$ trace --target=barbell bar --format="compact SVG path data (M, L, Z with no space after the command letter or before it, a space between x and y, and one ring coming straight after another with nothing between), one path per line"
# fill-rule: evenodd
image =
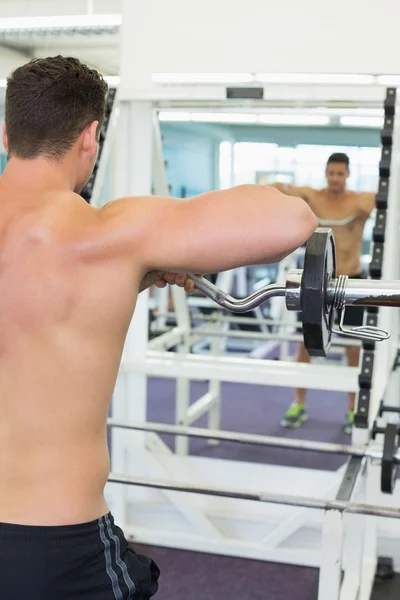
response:
M398 467L400 463L400 455L397 451L397 435L392 435L391 424L387 425L385 432L384 445L383 451L377 448L370 448L366 447L286 438L220 430L192 427L151 422L137 422L108 418L107 425L111 427L133 430L206 439L286 449L342 455L381 461L381 490L385 493L393 493Z
M108 482L156 489L191 493L237 499L257 501L282 505L324 510L336 510L343 513L350 514L357 514L384 517L389 518L400 518L400 508L388 507L370 504L350 502L335 500L316 499L311 497L296 496L292 496L281 494L274 494L263 492L251 492L244 490L234 489L230 489L219 487L203 487L193 484L159 480L149 480L142 478L112 473L108 477Z
M310 356L326 356L330 347L332 333L362 340L382 341L388 339L389 333L379 328L365 325L360 327L344 328L343 324L345 307L350 305L363 307L374 306L400 307L400 281L385 281L350 279L346 276L337 276L335 244L332 230L328 228L318 228L307 242L304 259L304 269L289 270L285 284L273 284L262 288L253 294L243 299L237 299L219 289L206 279L189 273L198 289L221 307L235 313L245 313L254 309L273 297L285 297L286 306L288 310L301 312L301 318L303 329L304 344Z
M330 454L334 454L368 458L373 459L382 459L382 451L369 449L365 447L342 444L294 439L229 431L223 430L183 426L152 422L142 422L128 421L109 418L107 423L110 427L174 435L180 435L190 437L263 446L287 449L289 450L312 451ZM400 454L395 454L394 461L400 465Z

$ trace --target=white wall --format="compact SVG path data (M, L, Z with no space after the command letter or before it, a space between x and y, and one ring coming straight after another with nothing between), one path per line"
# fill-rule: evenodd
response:
M398 0L309 0L200 0L143 0L139 1L123 0L123 14L127 34L124 38L125 51L131 56L130 67L126 74L131 76L130 88L135 81L138 88L147 87L152 72L303 72L348 73L400 73L400 37L398 33L398 21L400 6Z
M0 0L0 17L16 17L37 16L70 15L83 14L87 13L89 4L88 0ZM98 13L119 13L121 9L121 0L92 0L93 12Z
M26 54L17 50L9 49L5 47L1 47L0 54L0 78L4 78L14 69L28 61L29 59ZM3 102L2 98L3 94L3 90L0 90L0 106Z
M85 36L79 34L74 36L27 35L23 38L14 37L6 38L4 46L0 38L0 79L5 78L13 69L34 57L52 56L57 54L70 55L76 56L91 66L108 75L119 74L119 51L118 34ZM70 15L85 14L89 12L98 13L121 13L121 0L57 0L0 0L0 18L39 16ZM17 54L13 55L13 46L14 46Z

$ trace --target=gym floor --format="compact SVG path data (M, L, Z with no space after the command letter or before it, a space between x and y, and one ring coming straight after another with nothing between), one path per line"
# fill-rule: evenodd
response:
M221 429L242 432L338 443L350 443L351 438L343 433L346 412L347 394L339 392L310 391L307 399L308 420L302 428L293 430L281 428L280 421L293 399L293 390L289 388L255 385L222 383L221 396ZM259 463L329 470L336 470L346 461L345 457L332 455L230 443L222 443L216 447L209 447L206 440L192 439L190 443L190 454ZM163 379L151 379L148 385L148 420L166 423L174 423L175 415L175 380ZM207 392L207 383L193 382L191 386L191 398L193 402ZM207 428L207 419L205 415L193 425ZM164 435L163 439L172 449L174 442L174 436Z
M135 546L136 550L152 557L161 569L159 593L155 596L161 600L266 600L311 600L319 572L315 569L229 557L146 546Z
M136 550L149 555L158 563L162 571L158 596L162 600L182 600L202 598L225 600L259 599L266 600L310 600L313 596L318 578L318 570L288 565L145 546L135 546ZM342 429L345 417L347 398L345 393L310 391L308 403L309 421L299 430L283 430L280 426L280 420L292 400L292 389L284 388L222 383L222 429L252 433L290 437L341 443L350 441ZM345 461L345 457L228 443L223 443L217 447L208 447L205 441L192 439L190 447L191 454L245 461L330 470L335 470ZM175 415L175 381L167 379L150 379L148 385L148 420L173 424ZM207 391L207 383L194 382L191 386L192 402ZM162 439L172 447L174 438L165 434ZM196 426L206 426L206 417L197 421Z

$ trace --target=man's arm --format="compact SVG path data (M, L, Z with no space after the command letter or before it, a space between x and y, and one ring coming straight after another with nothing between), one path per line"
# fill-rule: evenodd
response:
M164 275L164 271L151 271L147 273L146 273L142 279L139 286L139 293L140 293L145 290L154 285L162 280Z
M376 194L371 192L360 193L357 209L357 216L362 219L366 221L369 217L371 213L376 207Z
M153 271L161 271L207 273L227 270L241 266L279 261L304 243L317 226L316 218L308 206L297 198L285 195L270 187L251 185L244 185L232 189L207 193L188 200L154 196L124 198L110 203L101 209L100 214L102 225L102 245L124 253L133 258L143 274Z
M164 288L167 284L174 285L184 288L187 293L191 293L195 291L195 283L184 273L174 273L163 271L151 271L144 276L139 285L139 293L154 285L159 288Z
M289 184L275 183L270 186L287 195L294 196L301 198L307 202L308 202L314 191L312 188L305 186L299 186L301 187L291 185Z

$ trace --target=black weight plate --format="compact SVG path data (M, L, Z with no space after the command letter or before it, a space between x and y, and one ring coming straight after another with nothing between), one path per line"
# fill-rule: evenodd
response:
M394 490L394 487L397 476L398 467L394 461L394 457L397 451L398 443L398 438L397 425L390 423L386 425L384 437L384 441L381 470L381 490L383 493L392 494Z
M327 304L327 284L330 278L336 278L336 261L334 237L331 229L325 228L318 228L307 242L304 260L304 268L301 286L301 304L304 344L309 356L326 356L329 350L331 338L331 331L336 310Z

